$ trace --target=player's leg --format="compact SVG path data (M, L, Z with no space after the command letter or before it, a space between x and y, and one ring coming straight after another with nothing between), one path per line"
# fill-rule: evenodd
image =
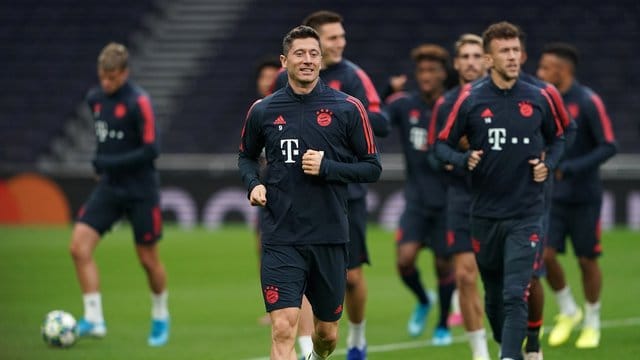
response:
M73 229L70 246L70 251L83 296L84 315L78 322L78 332L80 336L88 335L100 337L107 335L102 308L101 294L99 287L99 277L98 268L93 256L95 250L102 236L120 216L121 212L118 207L118 200L115 195L108 191L105 187L98 185L80 211Z
M170 319L168 307L168 293L166 283L166 270L159 256L158 243L162 236L162 221L159 203L159 197L153 196L146 199L132 199L127 207L127 215L132 225L138 258L145 272L151 292L152 307L151 316L151 328L148 340L149 346L162 346L168 341L170 332Z
M448 319L451 307L451 301L453 293L455 289L455 275L453 259L452 255L448 252L446 229L446 212L441 209L433 209L429 217L428 227L430 244L434 254L434 262L438 285L439 306L440 310L439 317L432 339L432 343L437 346L449 345L452 341L451 333L448 327Z
M369 262L368 252L366 245L366 223L367 219L366 204L365 197L358 199L353 199L349 201L349 218L350 240L347 245L349 258L348 262L347 281L345 299L345 303L349 324L347 338L347 360L353 360L366 359L365 312L367 297L367 286L362 265Z
M320 359L325 359L335 350L338 339L338 322L342 314L346 287L346 275L348 259L346 243L335 245L308 245L309 253L308 257L312 259L309 271L306 294L312 306L314 317L315 330L313 336L313 351L309 358L313 360Z
M532 278L530 282L528 301L528 319L527 332L525 342L525 348L526 360L538 360L542 359L542 352L540 344L541 332L543 322L544 300L544 289L540 279L545 276L546 270L544 263L544 250L548 241L550 207L542 218L542 230L543 234L539 237L541 242L537 248Z
M582 312L577 305L571 293L571 291L566 281L563 269L557 258L557 253L565 253L565 238L571 225L570 222L570 213L571 209L565 205L554 202L552 206L551 213L549 220L549 230L548 243L544 251L544 260L546 271L546 278L553 292L559 309L559 313L556 317L556 321L549 335L548 343L552 346L558 346L566 342L571 334L571 332L580 322L582 318Z
M305 257L298 248L291 246L263 244L261 259L261 284L265 308L271 319L271 359L295 360L295 342L301 303L309 269Z
M542 235L542 220L540 216L527 217L529 218L506 220L503 224L507 233L504 242L504 268L503 272L504 280L503 300L504 308L504 323L502 329L501 353L503 358L518 359L522 357L522 345L526 335L528 313L526 297L528 287L532 277L537 247L542 246L540 239Z
M400 225L396 235L396 264L398 272L403 282L416 298L418 302L411 315L407 326L410 336L420 336L424 330L426 319L432 304L423 285L416 263L418 253L424 246L424 239L426 238L425 221L425 217L418 211L408 206L402 215L400 221Z
M312 352L313 348L312 336L314 329L314 319L311 305L305 295L303 297L298 324L297 336L297 340L301 355L300 358L305 359Z
M502 328L504 320L503 291L504 282L503 271L503 260L504 234L499 231L499 222L488 219L471 217L471 240L474 251L477 264L484 288L485 294L485 311L491 327L494 339L500 344L502 340Z
M585 300L585 315L583 328L579 337L576 343L576 347L581 348L594 348L599 346L600 336L600 297L602 286L602 273L598 262L598 258L602 252L600 240L600 213L601 203L595 204L587 204L580 206L576 206L574 214L575 227L573 227L571 236L576 255L577 255L582 277L582 282Z

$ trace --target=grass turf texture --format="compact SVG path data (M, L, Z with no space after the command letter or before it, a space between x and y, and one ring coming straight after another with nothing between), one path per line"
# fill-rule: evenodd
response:
M270 329L256 323L264 311L259 286L256 248L253 231L241 226L230 226L218 231L208 231L200 228L184 231L172 226L166 226L160 252L169 273L170 308L172 319L172 335L167 347L151 348L145 344L150 324L150 297L144 274L136 259L129 227L121 226L106 236L95 254L100 269L104 312L109 331L105 339L81 339L70 349L47 348L40 336L39 328L44 315L52 309L65 309L78 318L82 315L82 302L68 250L71 228L29 227L0 227L0 359L249 359L269 356ZM415 301L401 283L395 271L393 233L371 226L368 242L374 265L365 269L369 290L367 317L367 336L371 350L368 359L470 359L470 352L464 340L447 347L428 347L438 310L430 313L427 331L418 339L410 339L406 332L406 322ZM640 352L640 308L637 304L640 288L637 284L639 233L619 229L603 233L604 255L601 260L604 276L604 286L602 316L605 325L600 348L593 350L577 350L573 345L577 337L577 332L565 346L551 349L544 343L545 357L568 359L634 359ZM578 302L583 303L575 259L570 255L561 258ZM430 252L423 252L419 261L423 279L430 288L434 288L434 278ZM545 326L551 326L556 306L550 291L546 286ZM344 349L347 331L345 314L341 323L339 350ZM496 357L497 347L490 341L490 351ZM456 327L453 336L463 335L462 328ZM343 350L331 358L344 359Z

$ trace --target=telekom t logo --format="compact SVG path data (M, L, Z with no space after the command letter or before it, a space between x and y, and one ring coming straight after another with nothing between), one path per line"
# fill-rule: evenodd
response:
M502 149L501 145L506 143L506 128L488 128L488 138L489 136L488 142L492 145L491 149L494 150L501 151Z
M298 156L299 154L298 143L298 139L281 139L280 144L282 151L282 155L285 156L285 163L296 163L292 156Z

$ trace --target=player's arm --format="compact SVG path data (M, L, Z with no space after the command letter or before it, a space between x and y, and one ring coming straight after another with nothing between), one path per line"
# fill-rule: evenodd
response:
M356 72L357 78L352 90L349 95L359 99L366 110L370 125L375 136L385 137L390 133L391 129L390 121L381 110L381 102L378 93L368 75L361 69L357 69Z
M136 111L141 137L141 146L133 150L117 154L98 154L94 160L94 166L98 169L109 171L116 171L126 169L131 169L151 162L159 155L159 149L157 139L157 132L156 121L152 106L149 97L145 95L140 95L136 100Z
M377 181L381 173L382 168L379 159L373 131L368 120L367 114L361 102L350 95L347 99L348 112L346 112L349 121L348 128L348 141L356 156L356 162L350 162L346 163L324 158L320 164L319 175L329 181L335 181L347 183L360 183L373 182Z
M433 170L437 171L441 171L451 165L444 162L436 155L435 148L438 133L443 127L446 120L446 114L448 114L444 96L440 96L435 103L429 122L427 134L427 142L429 150L426 154L428 163Z
M545 90L548 94L550 98L553 107L559 119L564 131L565 143L565 147L568 148L572 145L575 140L577 128L577 124L570 116L567 110L564 102L560 93L554 85L547 83Z
M550 95L544 89L540 89L543 98L542 102L543 114L541 129L547 146L547 151L545 152L544 159L533 159L538 161L546 167L546 172L554 171L565 151L565 146L564 127L561 119L557 113ZM537 161L536 164L532 163L534 166L534 178L535 176L535 168L537 165Z
M439 132L435 147L435 155L442 161L447 164L451 164L457 167L473 170L480 161L482 154L482 150L468 150L464 152L457 151L460 138L464 135L467 118L467 111L469 91L463 91L456 101L451 111L447 116L447 120L442 130Z
M611 121L603 103L599 96L595 94L591 94L588 105L583 108L587 121L584 126L588 126L590 132L597 143L596 147L584 155L564 161L559 165L558 170L565 176L575 175L585 171L590 170L599 166L617 153L617 147Z
M264 145L264 138L260 124L260 116L261 110L255 107L261 101L259 100L253 104L248 113L242 130L238 156L238 166L242 180L247 190L250 197L255 187L262 184L259 175L259 157Z

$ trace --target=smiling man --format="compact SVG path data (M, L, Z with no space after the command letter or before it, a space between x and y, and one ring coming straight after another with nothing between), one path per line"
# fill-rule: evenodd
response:
M386 136L390 131L389 122L380 109L380 99L370 78L360 67L342 56L347 42L342 16L334 12L322 10L311 14L303 20L303 24L316 30L319 34L321 48L323 53L320 74L320 78L330 87L357 98L363 105L375 136ZM366 230L367 214L366 199L367 189L364 184L351 183L348 187L348 209L350 240L348 244L349 256L346 298L345 304L349 321L349 333L347 339L348 353L347 360L358 360L366 358L365 318L365 309L367 297L367 288L362 265L370 263L366 243ZM309 337L312 321L311 313L306 305L303 305L303 311L301 316L298 341L302 351L306 352L310 342ZM276 90L287 85L287 73L282 72L274 85Z
M358 99L330 88L319 77L322 55L317 31L307 26L299 26L290 31L283 40L282 66L287 69L287 85L253 105L249 111L242 133L238 162L243 181L248 191L251 205L265 207L261 224L262 237L261 280L265 306L271 317L272 329L271 359L295 359L295 339L303 293L309 300L313 309L314 320L313 351L307 359L324 359L332 353L337 343L338 321L341 317L345 292L349 233L347 213L347 183L375 182L381 174L381 169L372 130L364 107ZM260 176L258 159L264 147L267 161L266 171Z
M546 91L518 80L520 69L521 48L519 28L507 22L490 25L483 34L483 42L487 63L491 71L490 76L465 87L456 101L436 144L436 154L445 162L468 169L471 173L471 242L485 290L485 310L496 341L501 344L502 359L522 359L522 344L527 330L527 288L532 275L536 249L540 244L544 207L543 184L556 166L564 150L563 128ZM468 136L469 148L466 152L456 151L462 135ZM546 148L546 157L541 157Z

